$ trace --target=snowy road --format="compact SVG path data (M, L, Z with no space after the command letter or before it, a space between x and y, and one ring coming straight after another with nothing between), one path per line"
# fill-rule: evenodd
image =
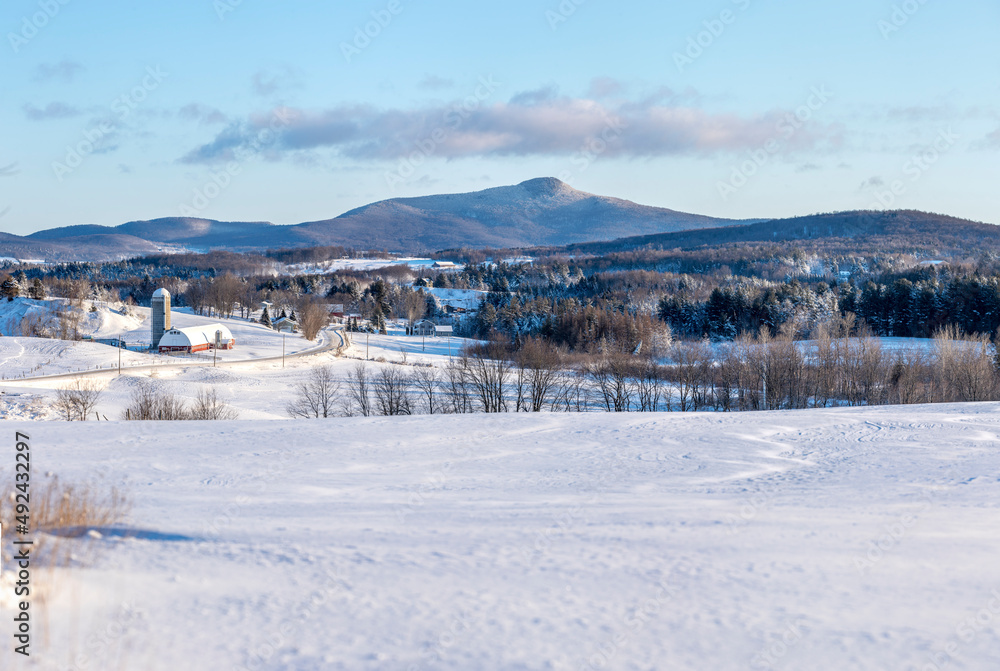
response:
M145 538L84 541L101 552L89 567L56 571L48 599L49 640L39 646L31 668L170 669L693 669L920 669L944 654L948 669L1000 669L1000 404L730 414L477 415L263 422L144 424L9 424L32 434L37 456L34 471L127 484L136 503L131 524Z
M225 367L245 365L249 363L263 363L305 357L330 351L344 346L343 327L320 330L317 345L283 355L273 355L250 358L232 358L232 352L226 352L227 358L213 361L211 354L200 354L197 358L180 356L172 357L161 356L156 357L164 362L146 364L142 362L153 356L128 352L121 353L126 357L126 365L121 369L123 373L133 373L195 367L200 366ZM113 364L101 363L105 367L81 370L65 373L29 376L12 379L18 382L71 379L91 375L107 375L117 371ZM89 347L99 349L103 355L107 346L88 343L83 343ZM50 341L62 345L62 341Z

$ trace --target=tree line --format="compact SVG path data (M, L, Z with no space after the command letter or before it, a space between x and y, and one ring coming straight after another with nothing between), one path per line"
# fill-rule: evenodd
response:
M730 342L674 341L644 355L614 351L597 354L574 353L539 338L528 338L518 346L496 341L467 347L444 368L358 362L341 381L329 367L316 369L308 380L298 384L287 410L291 417L312 417L519 412L566 412L749 411L895 404L1000 401L1000 365L995 344L984 336L966 336L953 326L939 330L931 348L891 348L865 330L853 336L854 326L848 318L832 329L821 327L812 342L796 341L789 328L772 337L766 329L756 336L742 334Z

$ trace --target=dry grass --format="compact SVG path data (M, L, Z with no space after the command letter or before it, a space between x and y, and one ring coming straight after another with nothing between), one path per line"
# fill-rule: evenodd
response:
M85 535L89 529L110 527L125 522L131 508L130 500L117 488L104 489L90 484L78 485L63 483L57 476L33 479L30 489L29 537L34 540L33 563L48 566L64 566L73 558L73 544L65 539ZM11 542L16 535L16 496L19 492L9 484L0 497L0 520L3 524L5 542L2 550L4 562L10 560Z

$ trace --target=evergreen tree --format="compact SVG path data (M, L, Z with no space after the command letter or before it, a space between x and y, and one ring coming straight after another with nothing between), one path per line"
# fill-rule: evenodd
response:
M297 321L294 311L294 310L293 310L290 315L289 318L291 321Z
M387 317L391 315L392 309L390 302L390 288L383 279L378 279L370 285L369 292L376 305L379 309L383 317Z
M33 280L28 290L28 296L33 299L40 300L46 298L46 291L41 279L36 277Z
M439 306L436 298L432 293L428 293L425 300L426 300L425 314L428 319L432 319L437 316L439 312Z
M8 301L13 301L14 298L20 296L20 289L16 281L12 277L8 276L0 286L0 294L7 298Z
M282 308L281 312L278 317L278 319L287 318L287 314L284 308Z
M266 304L263 309L261 318L260 323L270 328L272 324Z
M386 335L387 331L384 314L379 303L376 304L373 310L371 321L373 327L377 329L380 334Z
M27 276L23 270L19 270L16 274L14 279L17 282L20 293L19 295L24 294L25 296L28 292L29 284Z

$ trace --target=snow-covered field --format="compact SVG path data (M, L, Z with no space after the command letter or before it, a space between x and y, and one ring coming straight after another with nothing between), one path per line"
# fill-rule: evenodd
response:
M1000 403L730 414L523 414L288 420L285 405L317 365L330 365L341 380L362 358L381 363L443 366L465 341L402 336L397 328L388 336L356 334L344 358L327 351L285 361L226 361L224 367L172 360L183 365L93 374L106 387L96 410L115 421L141 379L189 400L209 388L241 413L233 422L6 422L11 439L0 460L0 485L12 479L14 431L32 435L32 477L122 486L136 504L124 528L98 529L87 540L69 540L77 560L73 566L34 573L45 600L36 600L32 657L14 659L11 645L0 646L0 669L225 670L428 669L822 669L1000 669ZM17 375L103 365L119 351L95 343L0 337L1 415L14 420L51 418L47 405L65 379L10 380ZM238 355L260 358L280 354L280 333L232 319ZM112 313L97 312L95 333L126 330ZM4 567L0 614L11 612L10 566ZM127 331L137 338L148 330L144 310ZM174 323L184 326L209 319L175 311ZM124 361L141 363L161 357L124 352ZM0 638L10 639L11 617L1 616Z
M219 368L212 367L210 356L194 359L154 356L123 351L123 375L117 375L117 359L107 364L106 351L117 356L117 349L93 343L24 338L0 338L0 355L12 348L15 355L0 360L0 374L7 377L0 384L0 419L54 419L49 407L58 390L74 380L65 377L23 380L18 377L23 369L27 375L84 369L87 376L105 387L96 409L103 418L116 419L120 417L139 381L145 380L185 401L193 401L200 391L214 390L220 399L237 409L242 419L286 419L286 407L295 395L297 385L308 380L315 366L329 365L341 381L361 359L370 358L375 365L415 364L441 366L447 365L450 353L456 356L467 341L462 339L406 337L400 327L389 336L353 334L353 346L339 359L333 349L299 358L289 357L283 365L280 359L249 361L226 361ZM330 333L324 336L339 344L338 335ZM95 365L105 365L104 372L95 371ZM151 361L160 365L149 367Z
M1000 404L730 414L481 415L227 423L11 423L2 479L10 477L15 429L32 435L34 474L125 485L135 503L129 525L136 539L98 529L101 537L74 541L84 564L45 576L46 602L36 608L33 656L12 666L11 644L0 648L1 668L170 670L457 669L861 669L1000 669ZM10 617L2 617L0 634L10 639Z
M117 347L84 341L64 341L51 339L16 337L16 326L25 315L52 315L58 307L55 301L34 301L27 299L18 299L12 302L0 301L0 324L4 325L4 335L12 336L0 338L0 378L8 380L27 376L54 375L106 368L118 369L119 353ZM172 326L181 328L205 324L222 323L228 327L236 340L236 349L218 352L218 360L224 362L241 361L282 356L282 352L292 354L315 348L319 342L309 342L298 334L282 334L264 326L239 319L220 319L194 314L184 307L172 310ZM80 326L81 335L96 338L124 338L127 343L148 343L150 339L149 308L133 307L134 315L126 317L100 303L96 312L84 311ZM176 364L184 358L122 351L122 367ZM202 362L209 360L212 355L201 353L190 360Z

